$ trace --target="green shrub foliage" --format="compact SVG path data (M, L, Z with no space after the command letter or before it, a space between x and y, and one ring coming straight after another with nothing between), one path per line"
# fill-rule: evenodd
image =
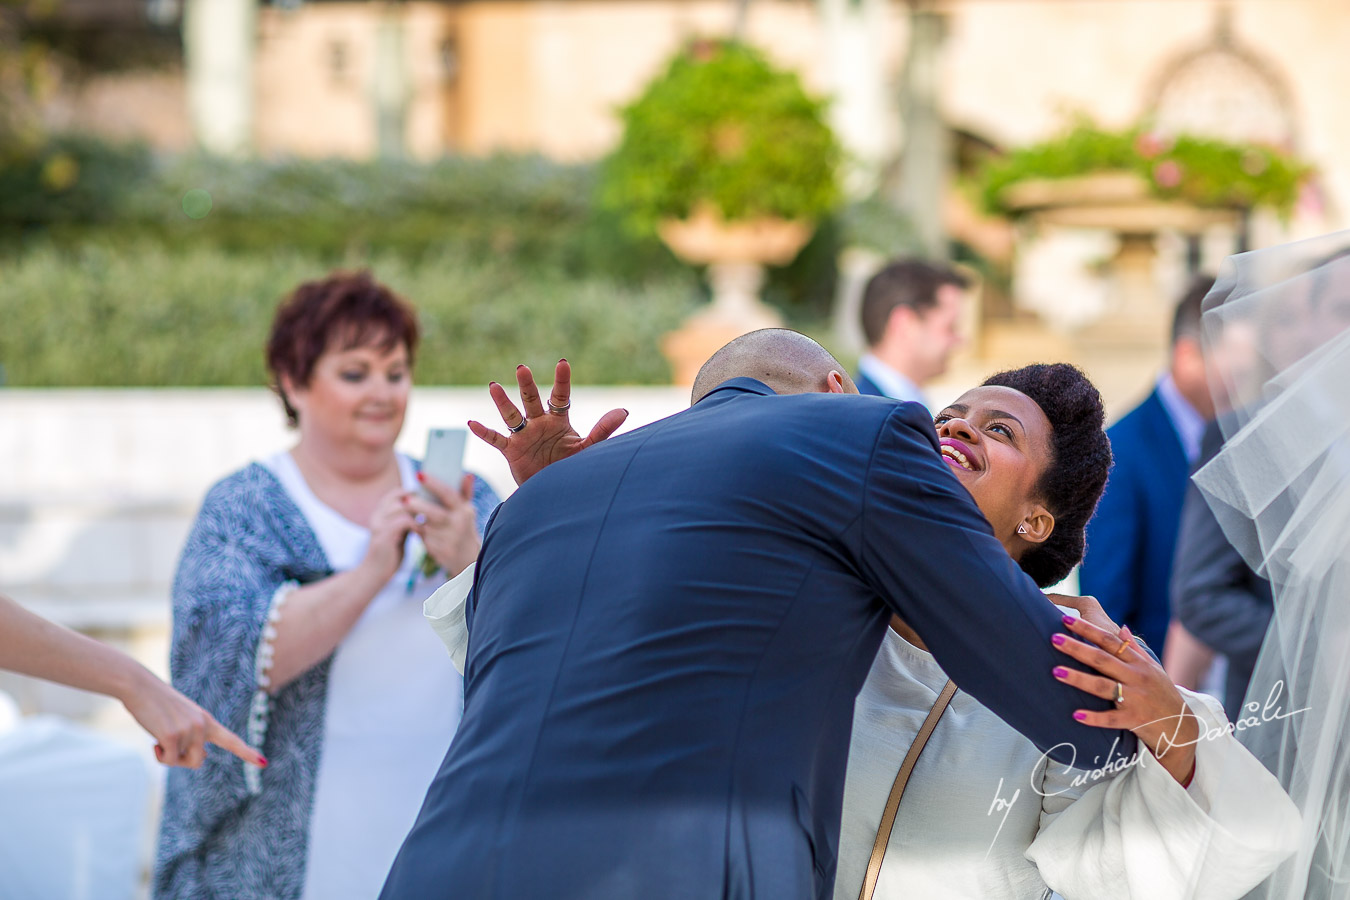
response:
M331 267L324 261L292 252L237 254L211 246L174 252L152 243L111 247L88 244L77 251L37 246L18 260L0 264L0 361L12 386L207 386L264 384L263 346L277 302L299 282L323 275ZM519 362L547 366L563 355L575 361L578 380L588 383L666 383L671 373L659 350L660 335L677 326L697 300L691 276L641 284L570 275L553 268L523 271L506 260L447 256L415 262L389 254L353 261L349 267L366 267L417 307L424 336L415 369L418 382L428 384L481 384L509 377Z
M219 159L199 156L159 157L144 148L67 136L0 155L0 383L16 386L230 386L263 384L262 345L275 305L294 285L337 268L368 268L418 306L426 337L416 376L425 384L480 383L509 376L520 360L543 365L563 355L576 362L579 382L659 384L670 377L658 340L701 301L700 280L656 239L623 228L619 213L597 205L598 173L595 165L565 165L530 156L454 157L427 163ZM791 266L771 271L766 293L799 327L814 328L825 318L834 291L835 259L846 218L823 220L814 240ZM195 220L206 204L184 205L185 194L209 194L209 212Z
M712 203L729 220L766 216L815 220L830 212L841 200L837 174L841 148L826 122L824 101L808 97L795 73L774 68L757 50L739 43L702 40L689 44L622 114L624 129L621 143L603 166L602 203L620 214L634 233L651 234L661 219L685 217L700 200Z
M1086 121L1079 121L1064 134L1053 140L1015 150L1004 157L989 160L977 176L976 185L986 210L998 214L1009 214L1003 195L1007 188L1025 180L1066 178L1108 171L1130 171L1142 176L1158 198L1185 201L1201 207L1270 208L1287 217L1293 210L1303 181L1311 172L1311 167L1278 148L1254 144L1233 144L1221 140L1184 135L1169 137L1158 136L1141 126L1123 131L1105 131Z

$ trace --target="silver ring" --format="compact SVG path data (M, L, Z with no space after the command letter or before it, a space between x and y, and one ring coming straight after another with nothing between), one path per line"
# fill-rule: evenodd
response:
M528 419L523 416L521 422L515 426L508 426L509 430L512 434L518 433L524 429L527 425Z
M1116 683L1116 689L1114 701L1117 705L1123 705L1124 701L1123 686L1118 680Z
M558 416L565 416L570 408L571 405L570 400L564 405L560 406L556 406L550 398L548 405L549 413Z

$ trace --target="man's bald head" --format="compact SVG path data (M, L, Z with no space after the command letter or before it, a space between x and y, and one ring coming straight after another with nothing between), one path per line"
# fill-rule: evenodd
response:
M691 404L695 404L715 387L731 378L748 377L761 381L780 395L813 392L859 393L839 362L821 345L807 336L788 329L772 328L754 331L734 339L715 353L703 366L695 380L691 395Z

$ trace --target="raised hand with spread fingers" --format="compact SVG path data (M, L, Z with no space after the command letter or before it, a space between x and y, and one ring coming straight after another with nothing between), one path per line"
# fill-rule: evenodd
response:
M565 358L556 364L554 382L546 410L530 369L524 365L517 366L516 375L521 403L519 410L499 383L491 382L489 392L510 434L504 435L472 420L467 423L474 434L501 452L507 461L514 479L519 486L549 464L571 456L611 436L627 419L628 411L624 409L610 410L600 418L584 439L570 424L571 370Z

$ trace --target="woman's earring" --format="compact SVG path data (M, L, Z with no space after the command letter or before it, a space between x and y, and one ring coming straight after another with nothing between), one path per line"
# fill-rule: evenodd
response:
M1027 530L1024 524L1019 524L1017 528L1017 533L1023 535L1027 534Z

